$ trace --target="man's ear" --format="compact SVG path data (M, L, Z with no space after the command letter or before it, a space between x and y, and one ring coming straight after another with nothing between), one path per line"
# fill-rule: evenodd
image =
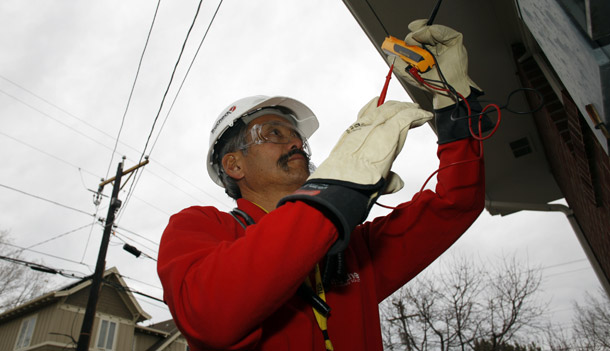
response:
M242 161L242 154L234 152L225 154L222 160L222 166L226 174L232 178L236 180L241 180L244 176L243 169L241 165Z

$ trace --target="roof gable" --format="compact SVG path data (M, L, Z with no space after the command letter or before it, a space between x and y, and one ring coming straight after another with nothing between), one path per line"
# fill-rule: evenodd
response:
M79 306L85 306L89 295L88 290L91 285L91 275L80 280L40 296L21 305L13 309L0 314L0 323L41 308L49 304L65 299L68 303ZM103 298L115 302L112 311L117 311L122 307L127 308L132 317L135 322L141 322L151 318L149 314L144 311L121 276L116 267L112 267L104 272L102 294ZM121 317L125 318L128 317L123 310ZM100 305L98 302L98 309Z

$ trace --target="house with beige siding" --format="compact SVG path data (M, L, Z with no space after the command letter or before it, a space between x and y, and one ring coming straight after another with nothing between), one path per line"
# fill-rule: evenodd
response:
M89 294L91 279L87 277L77 282L38 297L24 304L0 314L0 351L53 351L76 349ZM151 318L140 306L116 268L111 268L104 272L104 278L97 306L95 319L92 331L90 350L119 351L184 351L188 350L186 341L176 328L172 320L146 326L139 324Z

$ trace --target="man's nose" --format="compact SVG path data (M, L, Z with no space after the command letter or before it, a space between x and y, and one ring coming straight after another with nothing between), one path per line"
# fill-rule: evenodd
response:
M289 144L289 148L292 149L296 148L299 149L303 149L303 141L300 137L296 136L293 136L290 140L288 144Z

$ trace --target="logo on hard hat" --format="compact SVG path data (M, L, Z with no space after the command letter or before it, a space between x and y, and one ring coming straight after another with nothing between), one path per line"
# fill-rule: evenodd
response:
M218 119L211 131L211 133L214 133L216 129L223 120L233 112L236 110L236 106L231 106L233 107L229 108L227 112Z

